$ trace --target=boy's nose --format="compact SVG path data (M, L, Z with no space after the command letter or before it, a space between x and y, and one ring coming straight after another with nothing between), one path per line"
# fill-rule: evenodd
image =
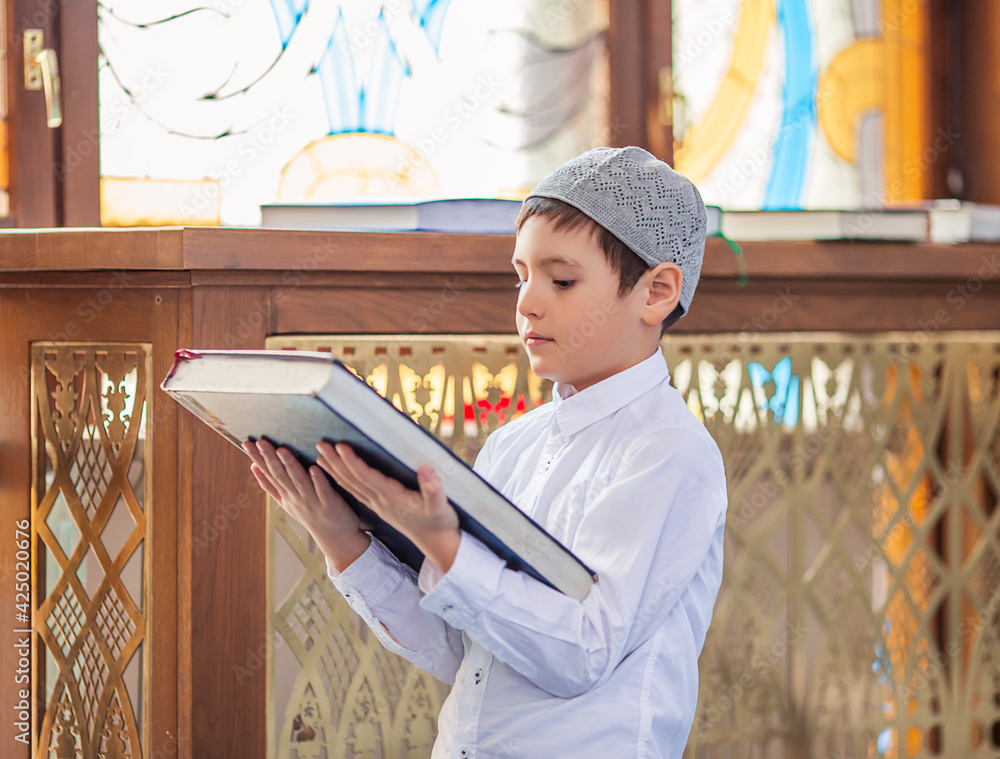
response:
M544 306L535 286L530 283L530 280L526 280L521 286L518 293L517 307L517 311L521 316L537 318L543 314Z

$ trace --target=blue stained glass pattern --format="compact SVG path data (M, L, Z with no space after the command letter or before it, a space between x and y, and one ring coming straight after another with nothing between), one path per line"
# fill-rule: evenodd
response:
M485 4L472 0L226 0L214 8L173 0L169 10L135 0L116 0L114 6L99 2L102 223L109 225L260 224L260 206L276 201L327 201L409 197L519 197L555 166L590 146L604 144L607 125L603 32L607 20L597 0L534 0L529 4Z
M891 23L883 23L883 14L905 0L758 0L677 0L671 4L673 40L675 167L698 185L706 202L730 209L854 208L885 203L890 173L899 171L906 148L901 135L886 126L889 119L906 119L899 88L919 74L919 69L890 63L900 57L900 43ZM912 39L913 53L925 43Z
M374 47L368 81L361 91L362 102L360 131L368 131L389 134L393 132L396 109L403 80L411 74L409 66L399 51L388 30L384 12L380 12L378 18L378 29L373 43Z
M359 129L362 120L361 115L362 94L358 89L346 24L341 10L326 49L316 69L321 82L331 133L345 132Z
M449 7L451 0L412 0L413 14L419 21L436 54L440 53L440 44L445 16Z
M773 163L762 208L769 209L801 209L807 168L817 123L815 96L818 80L818 75L814 49L814 37L809 7L805 0L777 0L777 22L784 43L785 59L785 75L782 96L781 139L776 141Z
M283 48L287 46L307 6L308 0L270 0L281 39Z
M380 11L376 19L376 29L372 43L372 52L367 80L358 83L353 50L342 9L338 16L325 50L316 68L316 72L320 79L329 122L329 134L353 132L368 132L392 135L397 105L403 80L411 74L409 66L397 47L388 27L384 11Z
M764 390L768 383L773 383L774 391L766 404L762 404L761 408L772 412L775 424L793 428L797 423L799 415L799 376L791 371L792 363L790 357L781 358L770 372L762 364L755 362L748 362L747 369L754 387Z

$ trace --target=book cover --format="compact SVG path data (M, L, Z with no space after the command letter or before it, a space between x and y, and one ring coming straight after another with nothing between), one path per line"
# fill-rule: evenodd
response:
M365 231L417 231L490 234L514 234L515 222L521 206L521 201L493 198L447 198L421 201L366 201L331 203L315 202L265 204L261 206L262 227L277 228Z
M306 467L316 462L318 441L348 442L365 462L413 489L417 489L416 471L423 462L434 466L442 480L447 497L459 514L460 528L476 537L507 562L510 568L522 571L577 599L585 597L595 578L591 570L476 473L452 451L329 354L300 351L177 351L173 368L160 387L238 448L244 440L263 438L290 449ZM418 571L423 558L418 549L406 538L334 483L336 487L370 530L402 561Z
M884 208L849 210L832 209L729 211L722 212L722 231L728 238L746 241L817 240L845 240L856 239L939 243L1000 242L1000 206L948 199L939 199L910 203L903 203Z
M722 215L722 230L728 238L743 241L843 240L858 239L919 242L929 240L929 220L926 212L921 210L892 208L847 210L836 209L733 211L724 211Z
M928 241L938 243L983 242L1000 242L1000 206L950 199L938 199L928 201L900 204L900 208L926 213L929 219L929 230Z

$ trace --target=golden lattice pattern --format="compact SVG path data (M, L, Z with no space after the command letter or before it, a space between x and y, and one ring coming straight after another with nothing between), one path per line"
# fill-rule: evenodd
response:
M109 647L115 659L118 659L137 628L128 613L123 603L118 598L112 586L107 592L97 612L97 623L102 637Z
M724 582L700 664L701 682L698 711L686 755L692 757L995 757L1000 756L1000 538L1000 333L906 334L859 336L817 334L686 336L662 341L675 385L718 442L726 463L730 499ZM547 399L551 388L530 373L516 337L284 336L269 339L269 348L328 350L471 462L489 430ZM331 591L323 594L335 612L314 624L324 631L323 657L295 654L301 668L288 703L271 706L277 757L323 756L314 737L307 752L296 737L321 735L325 756L367 756L381 745L384 756L428 756L434 726L413 735L387 716L415 681L425 688L426 709L408 723L414 727L435 713L440 700L431 680L373 647L348 606ZM272 540L286 540L305 567L299 583L273 604L275 629L294 638L290 613L310 583L324 584L322 560L273 508Z
M71 586L67 584L63 592L57 596L57 600L47 620L47 624L53 635L55 642L59 647L65 657L68 654L71 642L76 638L82 629L85 622L85 616Z
M44 714L39 714L38 759L72 757L79 759L142 758L139 727L145 716L138 711L142 693L129 693L124 674L134 656L143 656L147 622L132 594L145 606L145 540L146 534L145 493L136 493L128 472L139 460L135 451L147 452L142 414L151 392L150 344L97 344L41 342L32 344L31 363L33 410L34 490L35 566L49 568L40 574L36 597L41 599L35 613L35 631L48 655L39 657L38 682L52 682ZM130 590L121 573L137 553L142 562L142 584ZM54 663L55 673L45 672Z

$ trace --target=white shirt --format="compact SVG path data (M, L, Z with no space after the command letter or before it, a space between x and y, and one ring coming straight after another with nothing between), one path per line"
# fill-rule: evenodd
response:
M712 615L723 569L723 536L727 498L723 463L716 444L670 383L665 360L659 350L651 358L579 392L556 383L553 401L504 425L489 437L474 466L479 473L571 550L599 576L587 597L580 603L513 569L465 532L451 569L445 574L426 561L418 578L374 538L369 549L339 576L331 569L330 578L385 646L442 681L455 684L441 710L433 759L512 759L681 757L692 725L698 695L698 659Z

